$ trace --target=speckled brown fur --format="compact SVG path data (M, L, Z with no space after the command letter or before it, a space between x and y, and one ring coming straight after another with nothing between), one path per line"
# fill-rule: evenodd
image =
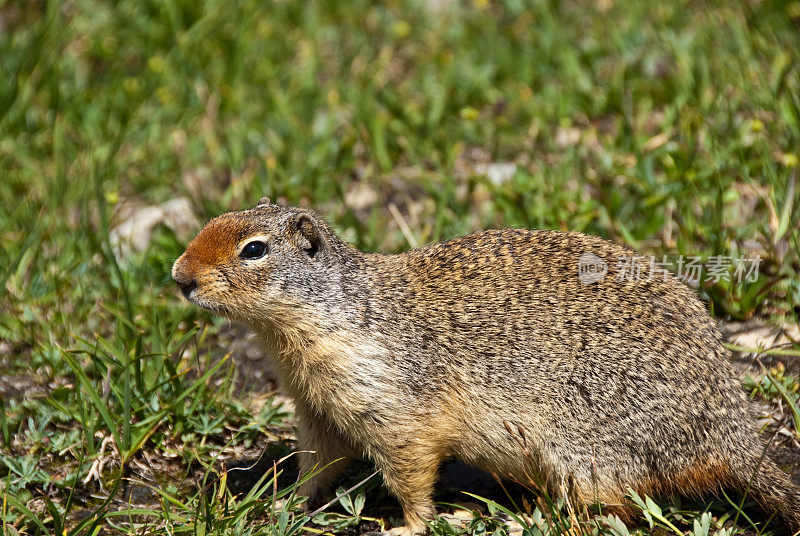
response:
M671 276L619 282L611 273L592 285L579 282L577 267L580 255L591 252L612 266L632 252L612 243L578 233L508 229L478 233L396 255L365 254L344 243L320 217L308 209L263 203L250 210L224 214L210 221L176 262L172 274L192 302L249 325L261 338L283 386L296 403L300 449L316 451L301 455L302 470L340 458L371 457L403 507L406 525L392 530L395 535L422 533L434 511L431 496L440 462L451 455L500 475L523 479L526 474L541 480L552 494L564 493L564 482L571 478L577 495L585 502L623 503L628 486L640 493L705 494L726 486L745 490L752 476L751 494L767 512L776 511L794 530L800 529L800 492L769 458L757 466L763 448L748 403L730 366L716 326L692 291ZM308 483L303 492L319 501L346 463L337 462ZM239 258L239 249L254 239L267 243L268 253L256 261Z

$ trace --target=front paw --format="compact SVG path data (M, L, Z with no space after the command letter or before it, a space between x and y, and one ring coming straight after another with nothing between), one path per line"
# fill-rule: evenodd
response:
M417 532L413 531L410 527L406 526L402 526L393 528L387 531L373 531L365 533L361 536L421 536L427 532L425 531L421 532Z
M309 514L314 513L325 506L327 502L322 494L312 492L306 499L302 505L302 508L305 514Z

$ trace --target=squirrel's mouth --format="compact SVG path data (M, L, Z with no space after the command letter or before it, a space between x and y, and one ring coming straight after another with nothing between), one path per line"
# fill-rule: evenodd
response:
M186 300L195 305L221 316L230 316L230 313L225 306L210 300L201 296L197 296L197 292L193 291L185 295Z

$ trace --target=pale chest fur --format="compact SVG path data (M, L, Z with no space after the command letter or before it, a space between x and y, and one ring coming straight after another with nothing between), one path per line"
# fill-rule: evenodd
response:
M321 416L344 430L368 431L386 421L387 415L382 415L384 408L399 408L410 401L407 394L402 392L402 384L387 364L391 357L387 349L360 334L343 329L337 329L304 344L288 345L268 331L259 330L259 335L275 367L275 372L282 387L298 404L302 404L306 409Z

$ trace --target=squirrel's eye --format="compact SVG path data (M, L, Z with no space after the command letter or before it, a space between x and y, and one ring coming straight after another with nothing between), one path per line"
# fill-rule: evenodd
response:
M245 246L240 253L240 257L244 259L257 259L262 257L266 254L267 250L267 244L261 241L252 241L245 245Z

